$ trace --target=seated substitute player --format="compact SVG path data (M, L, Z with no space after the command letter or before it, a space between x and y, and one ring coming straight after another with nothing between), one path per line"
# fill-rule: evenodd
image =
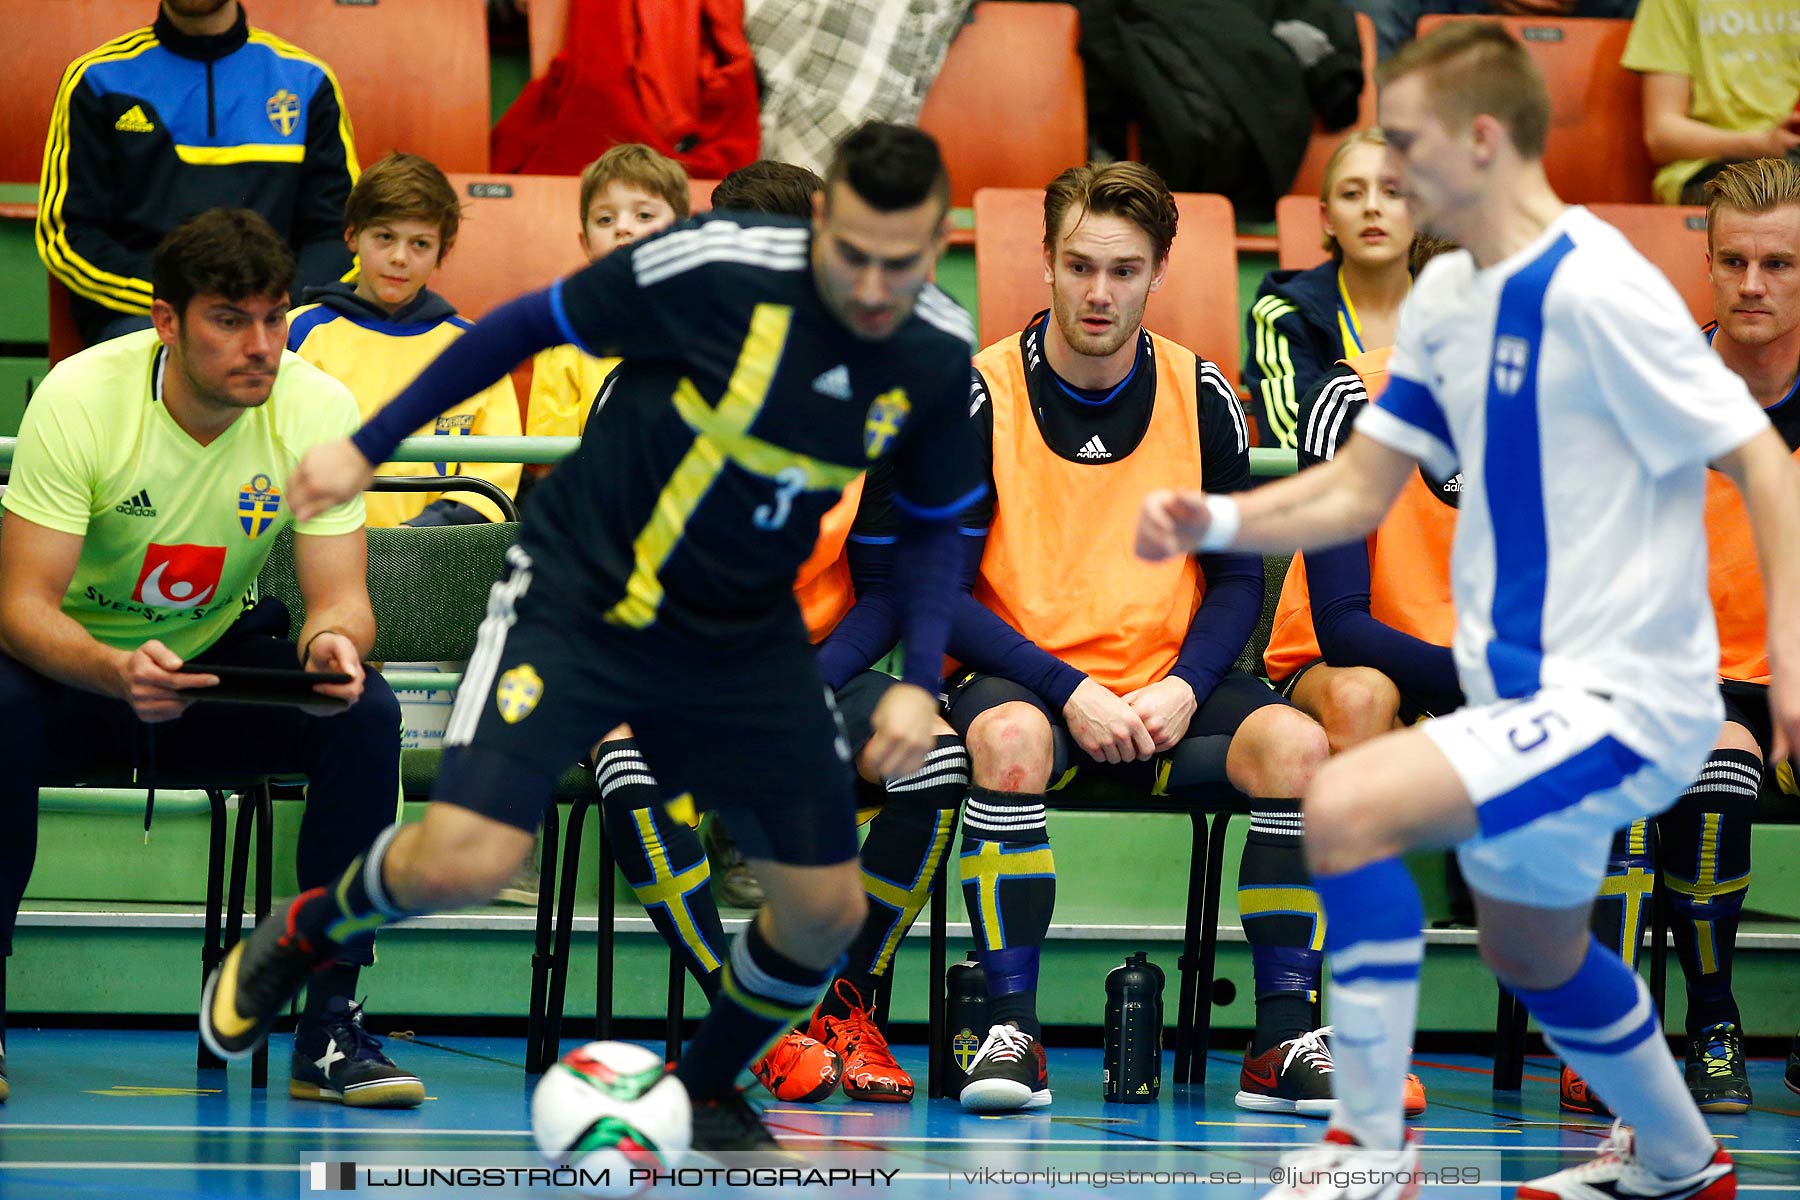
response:
M1738 923L1751 879L1751 825L1762 777L1775 769L1768 689L1770 674L1763 588L1748 516L1735 490L1716 472L1709 475L1706 503L1710 590L1721 643L1720 673L1726 724L1703 769L1674 807L1656 819L1656 862L1651 862L1643 822L1615 840L1607 884L1622 901L1599 908L1598 935L1635 965L1652 870L1661 870L1670 907L1672 932L1687 987L1687 1087L1703 1112L1745 1113L1752 1098L1742 1052L1742 1023L1730 982ZM1774 158L1731 164L1707 181L1709 265L1715 321L1708 335L1722 361L1742 378L1792 452L1800 449L1800 277L1800 165ZM1577 1111L1606 1113L1605 1101L1565 1068L1561 1106Z
M304 772L309 781L295 864L300 882L312 888L339 877L364 843L394 818L398 789L400 713L382 676L360 666L374 641L360 496L298 520L283 493L304 450L355 429L355 402L339 382L283 351L295 258L263 218L248 210L212 209L169 233L152 257L153 328L105 342L60 363L43 382L23 420L0 531L0 719L8 744L0 759L0 954L10 954L12 930L36 852L36 797L41 779L93 769L159 774ZM311 980L292 1053L291 1096L358 1106L413 1107L423 1101L423 1085L384 1056L354 1002L360 967L372 962L372 944L358 944ZM293 709L193 703L218 682L209 665L292 669L296 666L350 675L351 683L314 689L352 707ZM306 621L290 641L287 612L278 602L246 599L278 533L289 524ZM4 1049L0 1043L0 1099L6 1096Z
M1455 845L1479 910L1482 957L1532 1012L1562 1056L1619 1109L1622 1120L1592 1160L1520 1186L1522 1200L1631 1196L1648 1200L1726 1200L1736 1193L1735 1169L1680 1081L1645 983L1589 930L1612 831L1668 807L1698 772L1719 735L1718 645L1705 592L1704 499L1707 463L1716 463L1743 491L1768 587L1772 718L1778 751L1800 736L1800 699L1783 670L1800 659L1800 472L1742 382L1706 348L1674 289L1616 230L1555 197L1540 163L1550 100L1526 52L1499 25L1468 21L1433 30L1384 66L1380 118L1404 171L1416 221L1466 247L1429 264L1403 317L1386 390L1333 461L1238 497L1162 491L1146 498L1137 547L1152 560L1200 549L1335 545L1373 530L1421 463L1437 477L1464 472L1454 555L1455 657L1467 705L1455 713L1374 738L1326 763L1306 795L1306 854L1327 913L1338 1108L1322 1145L1286 1162L1300 1177L1272 1193L1284 1200L1385 1200L1416 1192L1420 1145L1401 1125L1402 1082L1416 1015L1423 942L1420 896L1398 855L1411 848Z
M789 1033L752 1068L777 1099L807 1102L823 1099L840 1083L850 1098L906 1103L915 1091L912 1079L895 1060L870 1010L870 997L935 884L968 782L967 754L948 726L940 722L934 747L920 772L886 781L874 776L866 754L874 705L895 681L867 668L893 646L897 626L892 583L893 515L890 472L882 467L851 484L821 520L819 540L795 579L795 593L826 683L834 689L857 765L859 803L872 820L860 855L870 914L806 1031ZM680 954L710 1000L716 996L727 942L709 884L714 870L723 870L716 848L665 807L662 793L626 726L598 746L594 760L606 829L625 876L665 940ZM729 173L713 193L715 209L807 215L823 183L806 168L764 160ZM835 379L820 377L821 395L837 386Z
M1450 647L1455 620L1451 599L1449 559L1461 479L1432 480L1422 470L1412 478L1378 529L1362 542L1294 556L1285 580L1264 658L1268 678L1289 700L1323 726L1334 754L1397 726L1456 709L1462 700ZM1386 385L1390 345L1344 360L1299 402L1297 458L1302 469L1330 460L1346 442L1361 411ZM1450 244L1423 234L1414 242L1415 271Z
M971 513L970 526L987 525L972 595L959 606L951 654L968 669L951 682L950 721L968 743L974 775L961 848L963 889L988 988L991 1027L970 1067L961 1103L977 1111L1043 1106L1051 1100L1036 1008L1038 962L1053 908L1055 880L1045 809L1077 770L1121 768L1157 793L1224 776L1258 800L1240 872L1240 905L1254 960L1258 1018L1244 1073L1245 1102L1279 1112L1330 1103L1329 1054L1315 1031L1323 931L1301 858L1299 794L1326 752L1324 733L1256 678L1231 670L1261 614L1263 567L1254 555L1215 555L1152 567L1137 561L1111 534L1129 525L1144 487L1202 476L1224 490L1249 486L1248 437L1242 410L1215 365L1143 328L1144 306L1168 269L1178 212L1165 182L1142 164L1116 163L1066 170L1045 189L1044 269L1053 307L977 356L971 409L988 450L994 502Z
M626 143L611 147L582 171L579 194L580 246L589 263L597 262L616 250L648 237L690 216L690 197L687 174L681 164L640 143ZM584 431L600 389L620 359L613 357L598 358L569 343L548 348L534 356L524 431L533 436L578 436Z
M600 729L628 720L645 761L668 789L725 812L769 899L731 951L716 1001L675 1071L694 1102L694 1146L705 1152L777 1147L733 1085L738 1072L811 1012L867 912L854 832L850 751L792 595L796 572L816 543L819 518L849 481L871 464L894 459L905 674L875 707L867 758L882 779L917 772L935 743L938 676L962 553L959 516L982 492L979 452L965 420L970 322L928 278L947 235L948 182L934 141L913 127L867 124L839 147L810 227L778 216L709 216L614 255L547 289L501 307L457 341L356 437L315 451L292 490L299 515L366 488L374 464L411 428L540 348L565 340L627 361L583 442L534 496L451 718L438 793L423 822L386 831L334 887L303 893L236 947L210 981L200 1024L207 1041L229 1057L247 1055L309 972L383 925L417 913L485 901L525 856L554 779ZM848 398L815 390L815 381L848 378Z
M445 299L429 289L427 282L453 248L462 212L454 188L435 165L416 155L393 153L372 165L353 186L345 211L345 240L359 261L358 281L307 289L307 303L290 314L288 349L349 386L365 420L379 411L448 344L470 326ZM472 491L371 493L365 498L371 527L471 524L505 519L493 501ZM518 401L510 380L501 380L464 400L413 436L520 436ZM466 475L487 480L511 497L518 492L521 466L507 463L389 463L378 468L380 475L410 477Z

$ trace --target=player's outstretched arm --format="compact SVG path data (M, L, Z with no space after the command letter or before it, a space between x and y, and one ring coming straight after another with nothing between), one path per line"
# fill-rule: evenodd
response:
M1765 427L1761 433L1717 461L1716 467L1733 479L1743 496L1753 532L1764 583L1767 618L1766 640L1772 675L1769 698L1776 760L1784 758L1800 743L1800 471L1774 427Z
M367 491L373 479L376 466L362 454L351 439L343 438L318 444L307 451L289 475L288 484L289 500L296 522L305 522Z
M1202 550L1234 549L1262 553L1282 553L1344 543L1366 535L1380 523L1417 463L1415 459L1365 437L1353 436L1335 458L1289 478L1226 497L1193 490L1152 492L1143 503L1136 541L1137 554L1155 560Z

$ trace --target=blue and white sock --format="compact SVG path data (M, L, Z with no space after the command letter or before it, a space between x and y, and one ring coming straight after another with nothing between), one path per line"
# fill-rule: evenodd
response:
M1342 874L1313 876L1327 919L1325 950L1332 977L1327 1009L1332 1028L1333 1090L1338 1103L1331 1123L1372 1149L1395 1150L1403 1145L1404 1086L1416 1023L1420 972L1424 947L1422 903L1416 885L1398 858L1388 858Z
M1635 1133L1637 1157L1659 1174L1675 1178L1702 1168L1717 1148L1663 1039L1660 1020L1643 980L1615 953L1592 938L1585 958L1574 976L1560 987L1539 991L1512 989L1539 1023L1552 1045Z

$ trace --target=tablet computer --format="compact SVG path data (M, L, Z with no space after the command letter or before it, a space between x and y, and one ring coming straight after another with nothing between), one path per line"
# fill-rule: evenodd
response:
M352 682L352 675L335 672L312 672L297 668L270 668L190 663L183 666L184 673L214 675L220 680L216 686L189 689L182 694L195 702L216 702L292 706L304 705L348 708L350 701L312 691L315 684L344 684Z

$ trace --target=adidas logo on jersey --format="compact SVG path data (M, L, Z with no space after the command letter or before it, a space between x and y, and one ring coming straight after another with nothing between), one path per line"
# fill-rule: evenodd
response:
M148 494L147 489L143 489L138 493L116 505L114 511L127 516L154 517L158 514Z
M153 133L156 127L147 117L140 105L135 104L115 121L115 129L122 132L139 133Z
M1102 460L1114 457L1113 453L1104 446L1097 434L1090 437L1077 452L1077 458L1088 460Z
M849 401L852 397L852 390L850 374L846 365L840 364L816 376L812 383L812 389L817 393L841 401Z

